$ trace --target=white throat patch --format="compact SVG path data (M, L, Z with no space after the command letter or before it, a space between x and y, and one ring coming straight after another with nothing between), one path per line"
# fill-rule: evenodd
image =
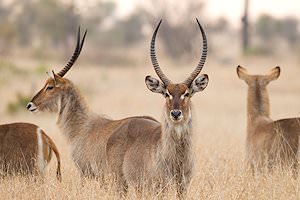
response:
M177 137L179 139L183 137L183 134L186 134L189 130L188 131L189 127L188 123L183 123L185 124L175 125L173 126L175 134Z

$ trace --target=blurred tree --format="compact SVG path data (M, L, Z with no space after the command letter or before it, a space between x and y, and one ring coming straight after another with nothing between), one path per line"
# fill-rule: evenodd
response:
M116 20L113 27L104 32L103 43L108 43L106 42L110 41L110 45L119 45L126 46L126 47L134 45L140 42L144 37L143 31L142 31L145 21L146 21L145 16L140 10L137 10L128 17L124 19L122 19Z
M257 51L261 54L271 54L275 52L276 48L276 46L274 46L274 41L278 35L278 29L279 21L271 16L267 14L263 14L259 16L255 24L255 31L257 35L261 40L256 48L257 48L256 52Z
M11 48L16 37L15 31L16 33L15 27L12 20L8 17L11 15L12 8L11 10L11 5L4 5L2 1L0 1L0 28L1 26L0 33L0 53L2 54L6 54L10 52Z
M291 17L289 17L282 19L277 19L269 15L265 14L262 14L258 19L255 26L257 35L262 39L264 47L270 48L268 49L274 48L274 43L272 42L276 39L280 39L281 38L288 42L288 43L291 48L295 48L297 45L299 41L299 36L298 25L299 21L295 18Z
M195 22L195 18L198 17L203 26L204 22L205 21L200 18L204 5L203 1L186 0L184 1L170 1L172 0L165 1L154 0L147 2L150 4L144 8L144 12L148 17L148 21L150 21L153 28L157 25L159 17L163 18L163 25L160 30L160 38L165 48L167 53L174 59L179 59L185 56L191 57L194 50L195 38L199 36L199 31L195 24L191 24Z
M278 20L267 14L262 14L257 20L255 26L256 32L260 38L264 41L268 41L267 42L273 39L277 34L278 28L278 24L279 24Z
M48 44L56 46L68 46L68 42L70 37L75 37L74 30L76 30L78 26L80 17L75 11L73 2L67 4L63 4L57 0L41 0L37 1L31 0L22 1L21 6L21 10L18 14L16 22L16 26L18 30L20 42L24 47L38 40L37 38L39 38L39 43ZM33 37L37 35L38 37Z
M244 14L242 18L242 44L243 52L245 53L249 47L249 0L245 0Z
M15 4L19 4L18 6L20 10L15 18L15 23L17 38L21 46L26 46L30 44L33 36L33 32L32 27L34 23L34 19L36 18L35 11L35 9L32 1L28 0L29 1L24 1L17 3L17 1L15 1Z
M281 36L286 39L289 44L291 48L295 48L297 46L299 39L299 35L298 26L299 22L296 18L290 17L288 17L281 20L280 21L279 28L279 32L280 36Z
M103 22L103 21L109 17L111 17L115 11L116 7L116 5L114 2L108 1L102 2L104 1L99 1L93 7L92 6L86 14L85 12L84 22L88 24L91 27L96 26L98 29Z
M111 22L112 17L116 9L116 4L113 2L109 1L103 2L101 1L96 3L96 5L92 6L87 13L85 13L84 17L82 17L83 24L85 24L89 28L88 33L89 31L89 38L93 41L94 45L99 46L100 46L106 43L104 42L109 42L114 40L113 35L114 34L106 34L109 28L108 27L112 25Z
M211 30L212 31L222 33L220 32L228 31L228 30L230 27L230 25L228 21L225 17L222 17L218 18L216 22L210 26Z

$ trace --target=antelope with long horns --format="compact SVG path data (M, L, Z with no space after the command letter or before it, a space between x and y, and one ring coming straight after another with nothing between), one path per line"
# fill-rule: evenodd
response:
M77 38L77 44L74 52L71 58L63 69L57 73L52 72L41 90L33 97L32 101L28 103L27 108L30 112L47 111L58 113L57 125L68 140L71 146L71 152L73 160L83 176L101 179L107 166L106 157L106 148L107 142L111 135L117 132L129 131L134 133L144 128L154 125L160 125L155 120L150 117L135 117L119 120L113 120L94 113L89 109L84 99L78 90L72 82L64 77L71 68L79 56L83 46L87 31L85 33L81 41L80 40L80 30L79 28Z
M56 146L49 136L40 128L34 124L24 123L14 123L8 124L0 125L0 165L1 171L2 176L13 174L32 175L44 175L47 164L51 161L52 156L52 152L54 152L56 156L57 162L57 179L61 181L60 155Z
M274 67L268 75L250 75L245 68L238 66L237 71L238 77L246 82L248 86L247 111L247 137L246 141L247 159L253 172L257 170L261 171L266 167L271 170L275 166L291 166L296 177L297 173L298 163L297 155L299 143L300 129L300 118L289 118L277 120L275 121L270 118L270 108L269 97L267 89L267 85L272 81L277 79L280 74L280 67Z
M145 124L137 124L137 122L132 122L125 126L132 127L140 127L136 130L130 130L126 129L114 133L110 138L107 145L107 154L109 163L112 168L115 168L120 177L123 177L124 182L135 187L142 187L147 181L150 183L159 183L163 185L170 183L174 183L180 196L186 191L192 177L194 160L192 146L193 124L193 111L191 101L191 97L196 93L205 89L209 80L206 74L198 76L204 65L207 55L207 41L205 33L197 18L197 22L201 32L203 41L203 46L202 55L199 63L195 69L186 80L181 83L172 83L162 71L157 60L155 50L155 42L157 33L161 24L161 20L153 33L150 49L151 60L155 71L162 82L155 78L150 76L145 77L145 84L151 92L162 94L166 101L163 111L161 124L153 122Z
M75 51L67 66L57 74L52 71L52 76L46 80L44 87L35 95L27 107L31 112L42 111L58 112L58 119L57 123L62 132L68 139L71 145L72 155L74 161L84 176L101 177L107 169L116 175L119 184L125 186L129 183L137 185L141 183L143 174L148 178L153 180L163 178L163 180L176 180L181 191L185 189L191 178L193 161L191 145L192 125L192 110L190 99L195 93L204 90L208 82L208 75L202 75L197 78L204 64L207 53L207 42L205 34L199 22L197 21L203 37L203 50L200 62L194 71L183 83L175 84L171 83L162 72L158 65L154 49L155 39L159 26L155 29L151 44L151 56L155 70L163 83L152 77L146 77L146 84L151 91L162 94L166 99L166 105L164 111L164 118L162 124L150 117L144 116L131 117L119 120L112 120L91 112L77 89L71 81L63 77L73 65L78 57L84 42L85 34L80 44L80 30L78 33L78 38Z

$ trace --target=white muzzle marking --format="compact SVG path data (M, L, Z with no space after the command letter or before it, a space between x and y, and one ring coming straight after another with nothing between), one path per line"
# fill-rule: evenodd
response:
M27 105L27 109L31 112L37 112L38 110L37 106L33 103L31 102L30 101Z

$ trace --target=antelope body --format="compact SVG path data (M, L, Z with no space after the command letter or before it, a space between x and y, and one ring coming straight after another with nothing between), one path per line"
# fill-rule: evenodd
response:
M162 124L150 117L146 116L131 117L119 120L112 120L103 116L97 115L90 111L79 92L71 81L63 77L72 66L79 55L84 41L85 35L80 45L80 31L79 29L77 45L74 53L68 64L57 74L53 72L50 78L46 82L44 87L36 94L28 105L29 111L40 111L49 110L54 112L58 112L58 125L71 144L73 160L82 172L83 175L97 177L102 177L106 170L116 175L118 183L125 186L128 184L139 185L143 179L156 180L175 180L183 189L190 180L193 162L191 146L192 114L190 101L190 97L195 93L202 90L206 87L208 80L207 75L202 75L194 80L200 72L206 59L207 45L205 34L199 22L198 22L203 38L204 49L201 59L197 67L191 75L184 83L174 84L167 79L160 69L157 62L154 49L155 39L159 26L155 29L151 44L151 57L156 72L163 82L149 76L146 77L146 85L151 91L163 94L166 100Z
M150 50L152 63L157 74L162 82L148 75L145 80L147 86L150 91L161 94L165 97L166 101L163 111L161 124L155 123L150 127L141 126L141 131L137 132L127 132L125 131L114 133L110 139L107 146L107 154L110 166L117 169L115 170L123 179L127 183L140 187L149 183L159 183L163 185L174 182L180 195L184 193L192 177L194 160L193 155L192 141L193 135L193 111L190 99L197 92L204 90L208 83L208 77L206 74L198 76L204 64L207 53L207 42L205 34L200 24L197 20L203 39L203 50L200 62L192 74L183 83L172 83L163 73L159 67L155 52L155 40L161 21L158 25L152 37L151 46Z
M52 150L55 154L58 162L57 167L57 179L61 182L60 156L58 150L53 141L48 137L44 131L37 126L33 124L25 123L14 123L8 124L0 125L0 164L1 170L4 176L10 174L33 174L31 175L39 174L43 175L45 171L46 165L50 162L52 155Z
M247 83L248 87L247 111L248 117L246 146L248 161L252 169L252 170L257 169L260 171L265 167L271 169L275 166L291 166L295 175L297 174L298 160L297 155L299 143L300 129L300 118L290 118L277 120L275 121L270 118L270 106L267 88L268 83L278 78L280 74L280 67L273 68L271 72L267 75L249 75L246 69L238 65L237 72L238 76Z

